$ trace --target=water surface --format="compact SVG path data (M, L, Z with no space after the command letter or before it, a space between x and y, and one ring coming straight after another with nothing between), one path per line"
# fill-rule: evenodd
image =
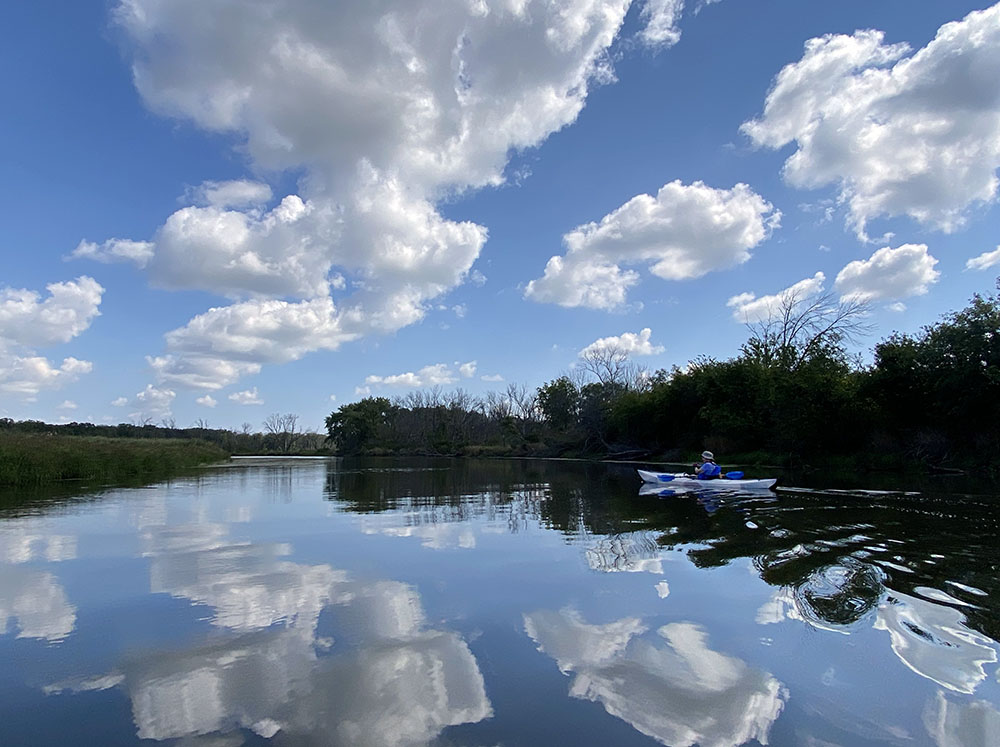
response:
M241 459L195 476L145 488L4 503L0 521L0 744L170 744L517 745L545 744L686 745L1000 745L999 499L989 492L955 492L946 480L912 492L912 484L885 491L792 489L752 493L699 492L661 495L642 490L631 466L564 462L436 460Z

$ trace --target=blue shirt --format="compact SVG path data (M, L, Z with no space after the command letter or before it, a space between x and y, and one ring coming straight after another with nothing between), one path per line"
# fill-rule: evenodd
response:
M697 475L698 479L708 479L716 477L721 474L721 467L717 464L711 461L707 461L702 463L698 470Z

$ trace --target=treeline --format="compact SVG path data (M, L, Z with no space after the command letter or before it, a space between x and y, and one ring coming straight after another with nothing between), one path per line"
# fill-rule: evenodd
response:
M580 368L531 391L517 385L479 399L466 393L416 392L402 398L370 397L341 407L326 419L329 440L339 454L381 453L616 456L683 460L707 447L729 461L780 462L788 466L843 460L852 466L889 467L919 462L935 467L1000 466L1000 297L975 295L968 306L913 335L896 334L876 344L871 365L850 357L847 347L867 333L868 306L858 302L838 302L830 296L804 298L785 293L767 318L748 325L749 336L736 356L726 360L700 358L683 367L649 373L631 363L626 350L608 347L588 353Z
M228 454L248 455L325 453L325 435L304 429L299 424L297 415L273 413L263 421L262 429L255 431L250 423L244 423L239 430L211 428L203 421L188 428L177 428L169 419L159 426L149 422L106 425L73 422L64 424L51 424L35 420L17 421L8 418L0 418L0 437L11 434L44 434L64 436L86 436L113 439L199 440L212 444Z

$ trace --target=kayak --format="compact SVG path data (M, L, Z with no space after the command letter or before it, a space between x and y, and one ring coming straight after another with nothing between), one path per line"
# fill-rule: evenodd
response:
M669 483L673 486L703 489L719 489L723 490L746 489L771 489L777 482L777 478L753 479L735 479L723 477L721 478L704 480L685 473L664 473L641 470L636 470L644 483L665 484Z

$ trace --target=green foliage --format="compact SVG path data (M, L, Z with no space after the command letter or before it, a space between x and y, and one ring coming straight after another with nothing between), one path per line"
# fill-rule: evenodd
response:
M548 425L556 429L565 430L575 425L579 414L581 395L575 384L567 376L562 376L539 387L537 394L539 406Z
M328 439L339 453L356 454L368 449L387 445L390 438L390 426L397 409L386 397L367 397L357 402L344 405L326 418L325 422L328 433Z
M225 459L229 455L217 447L202 441L190 440L119 439L99 437L15 433L0 430L0 485L21 487L34 486L68 480L107 484L139 479L155 479L192 467Z
M876 346L874 365L865 382L865 394L877 404L883 431L898 444L904 444L916 456L938 459L976 454L994 457L1000 450L1000 296L976 294L965 309L947 315L943 320L914 336L896 334Z

